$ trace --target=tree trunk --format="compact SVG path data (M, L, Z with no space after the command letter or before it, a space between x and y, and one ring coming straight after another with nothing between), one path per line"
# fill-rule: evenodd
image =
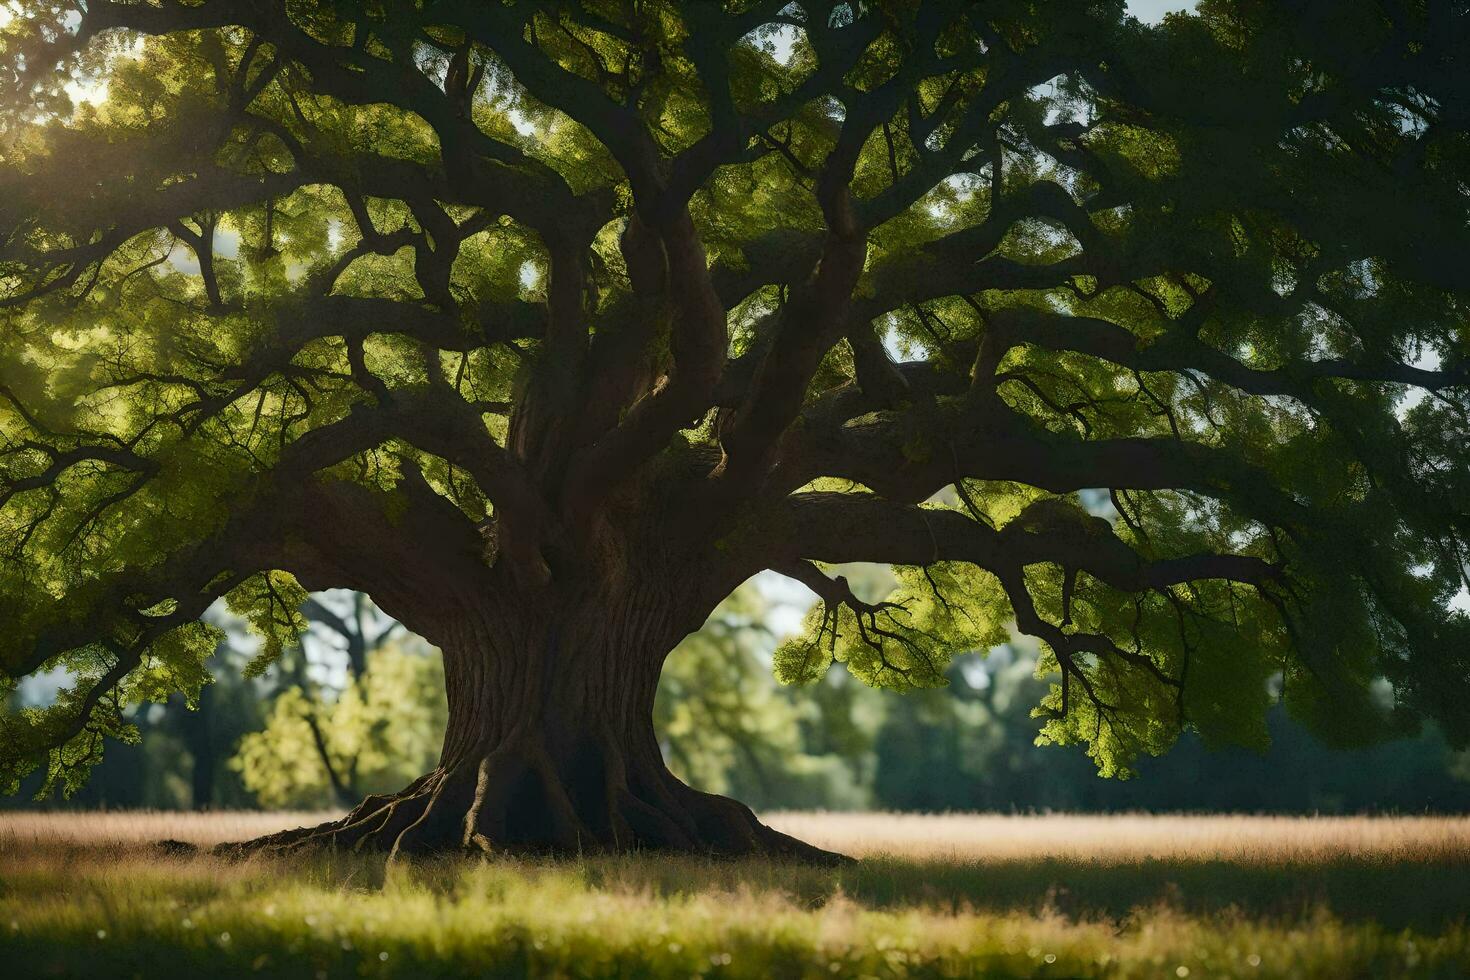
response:
M191 789L191 805L194 810L206 810L213 806L218 757L213 736L213 703L215 696L212 684L205 684L200 691L197 709L191 711L183 704L179 705L179 717L186 745L192 758Z
M829 863L843 859L768 828L743 803L691 789L666 769L652 724L653 703L662 661L683 634L668 611L679 608L653 588L615 597L542 606L534 601L499 603L433 624L445 664L449 719L439 765L395 795L369 797L344 818L318 827L286 831L226 850L285 849L319 845L402 854L447 851L574 853L662 849L718 855L772 855Z

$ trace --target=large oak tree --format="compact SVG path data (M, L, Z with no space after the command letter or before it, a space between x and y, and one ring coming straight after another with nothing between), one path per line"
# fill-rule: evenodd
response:
M439 766L396 795L369 798L342 821L265 840L392 849L649 847L815 855L730 800L693 791L666 771L651 723L661 661L739 582L765 569L800 580L823 600L807 634L777 652L782 679L809 681L838 660L867 683L903 689L940 683L949 655L1002 641L1012 628L1039 638L1058 681L1042 704L1046 740L1083 743L1106 774L1194 726L1207 740L1261 743L1273 676L1292 709L1329 737L1371 739L1435 718L1460 743L1470 736L1470 623L1452 608L1470 545L1470 206L1470 28L1464 4L1429 0L1212 0L1153 29L1127 17L1122 3L588 0L572 2L260 0L142 3L24 3L3 30L0 154L0 661L11 678L64 668L76 682L53 706L4 721L5 773L74 782L135 702L198 689L213 639L198 617L221 595L266 634L265 657L292 639L305 589L356 588L443 649L451 718ZM902 586L884 602L863 601L830 563L893 563ZM67 93L101 81L107 97L74 109Z

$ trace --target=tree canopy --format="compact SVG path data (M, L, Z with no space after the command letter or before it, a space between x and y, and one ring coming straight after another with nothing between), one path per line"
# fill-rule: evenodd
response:
M75 785L108 736L126 737L125 705L199 690L218 637L198 617L221 595L264 636L267 659L300 636L305 589L357 587L411 627L442 621L463 596L513 583L518 595L594 595L665 562L680 633L694 628L737 583L765 568L796 578L822 597L805 634L777 651L778 677L808 683L837 662L870 685L904 689L942 685L950 657L1026 632L1040 640L1056 682L1041 703L1047 740L1081 744L1107 774L1193 728L1209 743L1261 744L1274 675L1291 710L1328 737L1359 742L1434 718L1457 745L1470 739L1470 618L1451 601L1466 584L1470 526L1470 12L1440 0L1212 0L1150 28L1113 0L1090 2L477 2L22 2L0 34L0 665L10 680L62 668L76 681L54 706L5 718L0 737L9 782L44 764L53 783ZM853 560L894 564L901 589L870 603L825 566ZM105 85L105 97L76 105L78 86Z

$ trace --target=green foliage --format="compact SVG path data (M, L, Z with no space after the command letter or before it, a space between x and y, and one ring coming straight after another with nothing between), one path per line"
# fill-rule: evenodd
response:
M684 640L671 654L661 675L653 718L672 772L705 792L733 794L753 806L849 806L863 802L852 782L849 764L867 745L863 735L846 744L832 743L833 752L812 751L803 732L809 728L824 729L842 720L812 697L791 698L771 683L766 658L773 639L764 623L770 607L755 588L745 585L722 603L702 629Z
M769 674L771 602L749 585L738 591L670 657L661 676L654 721L672 771L701 790L734 794L760 809L1163 811L1328 812L1454 810L1470 802L1470 753L1452 753L1434 730L1353 751L1330 748L1284 714L1279 677L1241 693L1271 701L1264 729L1242 749L1205 744L1193 733L1164 758L1138 761L1138 780L1099 780L1090 760L1033 744L1047 720L1030 717L1049 684L1036 676L1036 652L1016 641L986 655L964 654L946 669L947 686L890 698L837 670L806 687L779 687ZM127 712L143 738L140 746L114 745L68 806L174 808L211 802L236 806L338 804L308 722L330 723L343 692L325 683L296 684L296 677L331 676L341 667L314 630L305 650L289 651L265 681L242 681L238 665L251 659L254 643L237 631L212 662L216 679L195 711L179 700ZM398 642L385 650L428 679L423 685L368 682L386 695L362 703L369 732L393 724L392 742L406 770L415 762L430 766L445 722L435 683L438 656ZM878 569L847 568L855 592L874 599L893 590L894 578ZM330 756L337 774L362 781L361 743ZM259 717L259 692L267 681L277 690ZM1253 707L1233 713L1232 721L1254 718ZM401 775L397 758L383 760L391 773ZM245 777L263 789L258 796L242 783Z
M262 640L259 652L245 667L245 677L258 677L280 658L287 648L299 647L308 623L300 609L309 596L289 573L273 571L250 577L225 596L229 611L245 620L252 632Z
M950 533L895 543L886 524L820 543L851 556L898 562L897 583L866 599L833 591L773 660L781 681L811 686L836 662L866 685L910 691L942 687L955 656L1025 633L1043 642L1042 740L1084 745L1102 773L1123 775L1191 730L1209 745L1265 745L1271 677L1296 715L1340 745L1407 733L1432 718L1456 744L1470 742L1470 616L1450 606L1470 585L1470 446L1466 93L1462 60L1470 22L1455 5L1211 0L1151 28L1127 17L1124 3L846 4L771 9L698 3L485 6L295 3L276 17L213 0L192 5L11 3L0 31L0 658L4 677L65 674L65 694L1 720L0 783L44 766L48 783L71 788L106 736L130 739L129 706L199 692L213 635L191 624L221 593L262 639L245 675L257 678L299 641L305 592L285 569L363 573L379 553L350 548L327 515L345 514L407 546L434 547L519 582L621 566L599 550L640 552L668 513L706 510L702 487L756 469L688 554L718 552L721 583L767 568L794 526L783 505L880 501L908 531L939 522ZM688 316L684 280L637 288L621 238L634 211L661 236L689 221L685 274L726 316ZM790 704L752 696L741 739L789 752ZM733 725L734 706L707 690L665 713L677 731ZM617 479L574 488L580 464L610 446L645 450ZM299 747L305 695L280 700L273 726ZM735 742L713 738L689 772L725 773ZM534 526L501 535L508 500ZM715 352L709 370L678 363L691 346ZM681 257L672 237L655 243L655 266ZM748 656L729 667L732 691L748 686ZM686 330L708 318L712 335L690 345ZM679 656L712 668L697 642Z
M196 707L202 687L212 681L207 662L216 652L224 638L223 630L202 620L185 623L163 635L149 646L141 667L130 674L126 682L127 702L165 702L171 695L180 694L190 708Z
M35 794L39 800L56 791L68 797L83 785L91 768L100 762L107 739L136 745L139 732L124 710L131 705L163 701L180 692L190 705L196 704L202 687L213 680L205 662L216 652L223 635L218 628L203 622L188 622L165 632L146 646L141 663L99 698L109 672L117 672L118 658L115 648L101 644L70 652L64 663L75 673L72 686L60 689L52 703L45 706L29 706L0 717L0 740L7 748L0 760L0 793L15 793L25 777L40 768L43 776Z
M969 565L944 563L922 567L896 567L896 586L865 609L845 604L832 608L820 603L810 611L802 632L780 645L773 656L776 678L785 684L812 684L835 662L841 663L854 676L870 686L903 690L943 686L945 669L955 654L986 649L1006 641L1009 606L993 575Z
M442 665L437 655L391 643L369 655L366 673L350 679L333 697L313 696L299 687L288 687L274 699L263 730L244 735L230 764L259 803L267 807L325 808L338 802L333 795L326 765L347 778L359 792L392 792L434 766L447 717Z

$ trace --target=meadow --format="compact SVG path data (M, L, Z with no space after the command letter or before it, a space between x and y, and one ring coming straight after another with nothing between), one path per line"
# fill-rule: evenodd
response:
M381 858L345 855L237 860L163 853L153 843L166 837L207 846L321 818L314 814L0 813L0 960L9 976L170 976L194 973L304 977L564 976L677 977L987 976L1234 977L1463 976L1470 972L1470 818L1397 817L1359 818L771 814L774 826L861 859L837 870L762 861L720 861L655 856L419 860L386 867Z

